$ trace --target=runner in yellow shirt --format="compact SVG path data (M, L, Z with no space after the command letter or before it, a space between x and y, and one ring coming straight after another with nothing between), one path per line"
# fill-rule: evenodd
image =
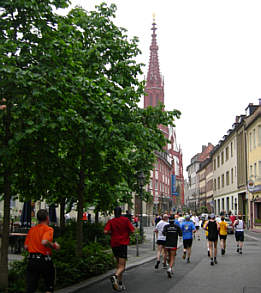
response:
M220 227L219 235L220 237L221 251L221 255L224 255L225 253L226 247L227 231L228 224L225 222L225 218L223 215L221 218L221 222L219 223Z
M208 238L208 231L207 227L205 227L208 222L209 218L210 219L209 215L208 218L206 218L203 225L203 229L205 229L205 233L207 241L208 255L209 258L210 256L210 252Z

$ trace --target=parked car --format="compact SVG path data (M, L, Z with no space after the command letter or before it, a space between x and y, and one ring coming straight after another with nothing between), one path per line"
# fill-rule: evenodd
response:
M233 234L234 232L232 221L227 217L226 216L225 221L228 225L227 230L228 234Z

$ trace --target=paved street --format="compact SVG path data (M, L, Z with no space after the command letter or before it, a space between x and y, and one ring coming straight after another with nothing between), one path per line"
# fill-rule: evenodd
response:
M245 245L242 257L235 252L235 244L234 235L229 235L228 240L228 246L227 253L225 257L218 256L218 265L211 267L207 256L206 243L203 232L201 231L202 236L200 241L194 241L191 262L191 264L187 264L181 259L182 249L179 249L176 261L175 272L174 277L170 280L167 279L165 270L161 269L155 272L154 265L154 261L148 263L129 270L125 274L125 282L129 292L142 293L147 291L151 293L182 293L208 293L224 292L227 293L261 293L261 280L260 276L261 260L261 235L254 233L249 233L250 237L246 237ZM83 292L94 293L100 292L103 293L112 292L110 281L107 279L76 292L83 293Z

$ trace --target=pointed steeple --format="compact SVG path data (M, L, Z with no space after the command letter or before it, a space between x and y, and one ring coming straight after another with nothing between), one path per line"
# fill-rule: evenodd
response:
M150 49L150 54L149 67L147 77L147 85L154 86L158 86L158 87L162 85L162 83L159 66L158 53L157 36L156 31L157 29L155 19L155 14L153 17L152 29L151 27L152 33L152 39Z
M146 82L146 88L145 90L147 94L148 95L144 97L144 107L151 106L155 106L160 102L164 104L164 83L160 73L158 54L158 50L159 48L157 44L157 36L156 31L157 29L155 19L155 15L153 15L153 21L151 31L152 29L152 38L150 48L150 55L149 64Z

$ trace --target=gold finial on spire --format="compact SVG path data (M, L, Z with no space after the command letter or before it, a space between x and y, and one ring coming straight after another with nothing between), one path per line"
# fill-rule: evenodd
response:
M155 23L155 15L156 17L155 13L152 14L153 18L153 22Z

